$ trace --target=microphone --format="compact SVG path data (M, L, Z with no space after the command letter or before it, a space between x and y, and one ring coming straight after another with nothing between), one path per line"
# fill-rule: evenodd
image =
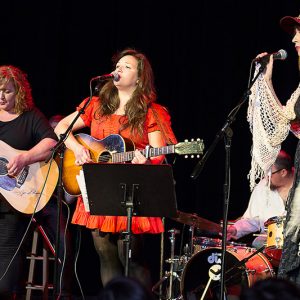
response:
M113 73L101 75L93 78L91 79L92 81L95 80L102 81L112 79L115 81L119 81L120 77L118 73L117 73L111 72Z
M288 55L286 50L282 49L281 48L278 52L272 53L267 55L263 57L254 59L254 61L261 63L268 63L271 55L272 57L273 55L273 60L284 60L286 59Z

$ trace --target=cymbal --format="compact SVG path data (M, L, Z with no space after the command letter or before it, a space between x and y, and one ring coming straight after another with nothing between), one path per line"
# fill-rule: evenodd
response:
M187 225L196 227L197 229L209 231L213 233L220 233L222 230L220 225L218 224L198 216L197 214L193 214L187 213L181 211L177 211L177 217L173 218L172 219L176 221Z

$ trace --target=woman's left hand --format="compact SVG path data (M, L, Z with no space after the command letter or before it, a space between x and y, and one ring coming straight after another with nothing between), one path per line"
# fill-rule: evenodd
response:
M134 153L135 155L131 162L133 164L147 164L149 161L140 151L136 149Z
M256 59L262 58L268 55L269 55L269 60L267 64L266 63L266 68L264 70L264 76L267 81L271 81L272 77L273 67L273 56L268 54L267 52L265 52L258 54L256 57Z

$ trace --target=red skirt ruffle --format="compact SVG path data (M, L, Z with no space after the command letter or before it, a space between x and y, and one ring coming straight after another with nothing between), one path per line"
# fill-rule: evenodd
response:
M73 215L72 220L73 224L81 225L91 229L98 229L103 232L119 233L127 230L127 216L104 216L90 215L90 213L85 211L84 205L82 199L82 197L78 197L76 208ZM147 233L156 234L164 232L164 227L161 218L157 217L132 217L132 233L135 234Z

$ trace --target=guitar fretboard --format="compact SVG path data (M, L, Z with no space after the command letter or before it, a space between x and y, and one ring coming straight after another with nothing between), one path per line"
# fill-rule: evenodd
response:
M166 146L158 148L152 148L140 150L140 151L144 156L148 157L152 157L169 154L174 153L175 149L175 145L169 145L167 146ZM134 151L128 151L130 152L117 153L113 153L112 156L112 162L114 163L118 163L127 161L131 161L134 157ZM148 151L148 156L147 154Z

